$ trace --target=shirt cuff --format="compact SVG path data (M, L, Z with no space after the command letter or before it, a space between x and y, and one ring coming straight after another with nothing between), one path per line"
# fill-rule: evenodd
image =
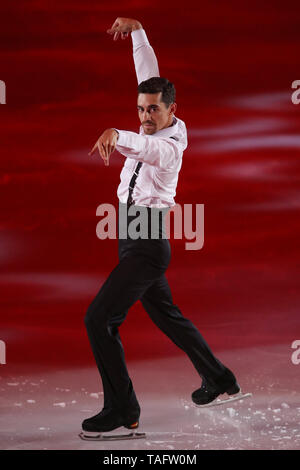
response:
M126 132L124 132L121 130L114 128L118 133L119 135L117 140L117 144L116 145L126 146L127 139L126 138Z
M144 44L150 45L150 44L145 31L142 27L141 29L133 30L131 33L133 48L136 48L142 45L146 45Z

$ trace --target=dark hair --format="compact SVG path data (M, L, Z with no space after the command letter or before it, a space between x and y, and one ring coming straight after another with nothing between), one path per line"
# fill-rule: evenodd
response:
M173 103L175 102L176 96L176 90L173 83L171 83L168 79L160 77L151 77L151 78L141 82L137 87L138 93L145 93L154 94L162 92L161 101L165 103L167 108Z

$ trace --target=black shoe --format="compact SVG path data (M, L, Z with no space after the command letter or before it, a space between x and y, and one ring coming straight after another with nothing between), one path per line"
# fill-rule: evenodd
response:
M136 409L129 413L127 411L126 416L121 416L120 412L110 409L103 408L101 412L94 416L90 418L86 419L82 422L82 430L89 432L108 432L113 430L119 427L123 426L129 429L136 429L139 425L140 409Z
M232 373L230 373L233 379L230 384L227 380L222 386L221 384L218 386L214 385L214 386L210 384L204 379L201 387L192 393L192 400L195 404L200 405L204 405L209 403L213 401L220 395L226 392L228 395L232 395L236 394L240 392L240 387ZM227 372L227 376L229 375Z

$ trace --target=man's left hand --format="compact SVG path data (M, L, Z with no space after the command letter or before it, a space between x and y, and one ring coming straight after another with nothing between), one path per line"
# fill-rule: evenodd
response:
M104 163L107 167L109 164L109 159L111 154L115 149L116 144L117 144L118 137L118 133L115 129L109 128L111 129L106 129L99 138L95 144L93 148L89 153L89 155L94 155L92 154L96 151L97 147L100 155L104 161Z

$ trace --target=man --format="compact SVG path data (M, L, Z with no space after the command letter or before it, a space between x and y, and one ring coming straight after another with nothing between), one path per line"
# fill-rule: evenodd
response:
M202 379L202 386L192 394L193 401L199 405L209 403L222 393L234 394L240 391L234 375L215 357L195 326L183 316L177 305L173 304L171 293L165 274L171 255L169 240L165 238L164 226L161 222L146 233L152 237L119 238L119 263L112 271L88 309L85 322L91 345L102 380L104 395L104 406L101 412L82 423L83 431L104 432L123 426L133 430L139 426L140 407L124 359L124 353L118 330L130 307L139 299L153 321L172 341L188 355ZM149 216L156 210L164 215L175 204L174 199L183 153L187 146L186 124L175 116L176 109L174 85L166 79L160 77L156 57L141 23L134 19L118 18L107 32L114 35L114 41L120 36L123 40L131 33L133 44L133 56L138 82L137 110L141 124L139 134L117 129L106 129L98 139L90 154L97 150L108 167L110 156L115 149L126 157L117 193L119 200L119 214L126 208L126 224L135 217L129 211L134 207L146 210ZM119 217L119 228L125 221ZM147 217L143 222L152 221L151 217Z

